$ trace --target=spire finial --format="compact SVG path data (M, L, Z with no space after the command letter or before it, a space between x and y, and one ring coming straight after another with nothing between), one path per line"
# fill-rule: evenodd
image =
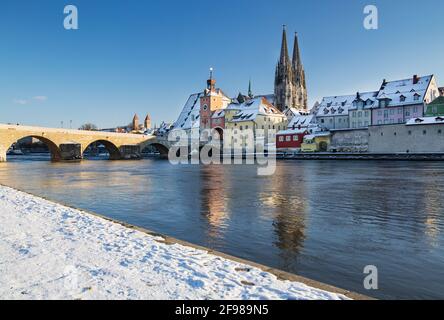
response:
M213 79L213 71L214 71L213 67L210 67L209 71L210 69L210 79Z

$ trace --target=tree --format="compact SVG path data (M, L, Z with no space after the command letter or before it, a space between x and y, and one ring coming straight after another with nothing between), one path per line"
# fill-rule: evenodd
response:
M83 124L79 129L80 130L93 131L97 131L98 129L98 128L95 124L89 123L85 123L87 124Z

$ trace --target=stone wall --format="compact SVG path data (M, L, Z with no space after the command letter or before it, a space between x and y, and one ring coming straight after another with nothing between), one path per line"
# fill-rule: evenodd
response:
M366 152L368 151L368 128L363 128L360 129L332 130L331 143L328 151L333 152L351 152L355 153Z
M369 152L376 153L444 153L444 124L420 124L410 125L400 124L397 125L373 126L369 127Z

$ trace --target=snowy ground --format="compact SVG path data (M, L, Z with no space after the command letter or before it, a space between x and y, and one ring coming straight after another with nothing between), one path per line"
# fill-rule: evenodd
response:
M127 228L121 225L81 211L73 209L0 185L0 299L346 299L346 297L307 286L302 283L278 280L274 275L246 265L213 255L201 250L177 244L171 245L163 243L161 238Z

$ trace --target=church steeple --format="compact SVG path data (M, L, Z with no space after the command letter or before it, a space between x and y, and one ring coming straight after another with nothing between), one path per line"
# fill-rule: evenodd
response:
M282 41L281 48L280 58L279 63L283 65L288 63L289 61L289 57L287 41L286 29L286 25L283 25Z
M248 92L248 96L251 98L255 97L254 96L252 92L251 79L249 81Z

